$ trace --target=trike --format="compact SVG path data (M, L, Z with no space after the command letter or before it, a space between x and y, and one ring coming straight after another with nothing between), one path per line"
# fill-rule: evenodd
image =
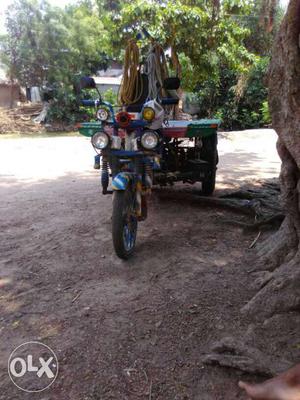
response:
M214 119L205 119L186 121L169 119L170 108L177 106L178 99L170 97L158 97L154 99L144 98L140 103L123 105L116 110L111 104L102 100L100 92L98 100L83 100L82 105L89 107L95 107L97 122L86 122L78 125L79 132L85 136L91 137L92 144L97 153L95 157L95 168L100 169L102 189L103 194L113 194L112 229L112 236L115 252L121 259L128 259L134 251L137 234L138 222L147 219L147 199L150 194L153 185L167 186L179 181L189 183L202 182L202 194L210 195L214 192L217 165L218 161L217 144L217 130L221 121ZM95 81L91 78L84 78L82 87L96 88ZM178 80L175 80L175 86L178 86ZM170 77L166 85L170 85Z

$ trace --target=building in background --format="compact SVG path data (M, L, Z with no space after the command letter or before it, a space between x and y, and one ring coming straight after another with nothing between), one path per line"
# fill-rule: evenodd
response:
M119 90L122 78L122 74L120 77L107 77L109 76L101 77L94 77L95 82L98 89L101 93L105 93L106 91L110 89L115 93L117 94Z
M19 101L20 102L23 98L24 101L24 96L21 92L21 88L19 84L15 82L12 83L7 77L5 71L1 65L0 66L0 107L8 108L15 107Z
M102 70L98 72L97 76L94 77L95 82L98 89L99 91L103 93L110 89L115 93L117 94L119 90L123 74L123 72L122 65L114 61L110 63L110 67L105 70Z
M21 101L22 97L20 85L18 83L14 83L2 81L0 83L0 107L7 108L16 107L17 103Z

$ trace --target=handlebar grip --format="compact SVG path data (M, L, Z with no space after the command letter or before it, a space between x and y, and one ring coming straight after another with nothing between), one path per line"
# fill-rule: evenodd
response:
M99 100L89 100L85 99L87 100L81 100L81 105L85 106L86 107L95 107L99 105Z

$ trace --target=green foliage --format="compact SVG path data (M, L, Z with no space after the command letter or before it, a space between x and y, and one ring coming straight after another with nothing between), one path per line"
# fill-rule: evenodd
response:
M60 88L55 88L54 93L53 100L51 100L49 110L47 114L47 122L60 121L64 121L68 123L75 123L80 112L79 110L79 106L76 100L76 96L74 95L73 91L64 87Z
M99 10L107 7L109 18L104 24L110 32L115 53L120 55L127 41L145 28L164 48L173 50L178 56L182 73L182 88L186 91L194 93L201 108L201 117L219 116L223 121L223 126L227 129L237 129L261 126L264 122L261 108L268 95L263 78L269 61L265 55L270 53L271 46L278 22L280 13L275 3L272 12L276 14L275 19L273 13L268 21L268 28L264 27L266 16L259 15L266 12L266 0L225 0L221 2L208 2L204 0L191 1L187 0L167 0L163 2L156 0L146 2L142 0L124 1L114 1L114 6L110 8L110 1L98 0ZM149 41L143 39L139 44L142 54L146 55L149 48ZM170 56L171 68L175 69L174 59ZM271 21L275 29L268 29Z
M233 6L230 1L220 3L220 9L216 12L214 3L201 0L191 2L184 0L168 0L164 2L156 0L146 2L142 0L135 0L129 2L119 3L119 12L111 11L106 26L110 33L114 51L120 53L127 41L145 28L165 49L171 48L179 55L184 63L191 66L190 71L184 71L189 77L190 86L206 79L211 76L217 77L220 63L229 65L232 69L242 72L248 69L249 64L253 63L253 56L244 45L243 41L251 31L243 27L228 14ZM237 12L244 13L250 13L249 1L240 1ZM145 55L148 51L149 41L140 41L140 46ZM103 7L103 0L100 5Z
M113 105L117 105L118 103L118 96L116 92L114 92L111 88L107 90L102 94L103 101L104 100L112 104Z
M271 1L265 0L256 0L253 5L251 16L252 17L247 19L243 18L240 19L240 23L249 28L252 34L246 39L245 43L248 49L254 53L263 56L270 56L273 41L279 27L282 18L284 14L283 10L280 6L280 0L275 0Z
M264 101L262 104L261 110L260 110L262 114L262 120L264 123L265 124L270 124L272 122L270 113L268 101Z
M13 3L8 10L6 16L6 23L7 35L2 37L1 44L1 61L8 66L9 71L12 78L17 78L24 85L40 85L44 80L48 70L51 70L50 61L54 63L53 68L56 68L55 61L58 57L58 53L64 48L63 33L64 29L61 23L61 18L57 9L51 8L47 2L40 3L36 0L18 0Z
M73 124L76 122L84 120L90 121L95 119L95 108L90 108L82 107L80 104L80 100L83 98L97 98L96 92L90 91L83 91L80 96L75 96L74 92L72 87L64 86L54 88L53 93L53 98L50 102L50 106L47 115L47 122L53 122L57 121L64 122L69 124Z
M257 60L246 75L239 75L227 67L223 66L218 80L210 79L198 86L198 96L201 109L200 117L217 117L221 119L223 128L230 130L233 129L242 129L259 127L266 123L264 117L262 109L263 105L267 98L267 89L264 82L269 60L268 58L263 58Z
M108 67L110 59L122 61L127 40L133 38L145 28L163 47L167 52L171 70L180 73L183 91L194 93L190 99L192 103L198 102L202 117L220 117L226 129L246 128L260 126L270 120L266 101L267 91L264 79L271 47L282 13L277 0L271 2L267 0L228 0L218 1L196 0L148 0L81 0L63 9L51 6L46 0L14 0L6 15L6 35L0 37L0 62L6 66L11 79L18 79L23 86L36 86L50 85L55 87L55 98L50 107L49 118L70 121L86 117L93 118L94 110L83 110L78 105L72 91L72 85L74 78L84 75L95 74L99 69ZM149 52L150 41L144 38L138 42L143 57ZM113 104L117 104L117 96L110 90L103 94L103 98ZM86 96L97 96L89 91Z
M108 37L102 23L93 10L91 3L83 2L76 6L70 6L64 10L50 5L47 1L31 0L15 0L9 8L6 15L6 24L7 35L2 37L0 44L1 48L1 60L7 67L12 77L17 79L25 86L41 86L42 84L60 82L70 83L76 74L93 73L100 68L107 65L107 58L106 53L108 46Z

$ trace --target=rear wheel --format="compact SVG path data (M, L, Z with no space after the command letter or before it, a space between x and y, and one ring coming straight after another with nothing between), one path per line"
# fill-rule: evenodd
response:
M213 167L213 165L210 166L210 170L206 175L203 181L202 182L202 194L206 196L208 196L212 195L215 189L216 173L216 163Z
M113 202L112 225L112 235L114 248L116 253L120 258L124 259L128 259L132 254L134 250L136 240L137 230L137 218L134 211L134 193L128 189L124 191L115 191L113 195Z
M208 169L202 182L202 194L206 196L212 195L215 189L216 173L218 161L217 142L217 135L214 135L203 139L203 148L201 151L201 158L208 163Z

